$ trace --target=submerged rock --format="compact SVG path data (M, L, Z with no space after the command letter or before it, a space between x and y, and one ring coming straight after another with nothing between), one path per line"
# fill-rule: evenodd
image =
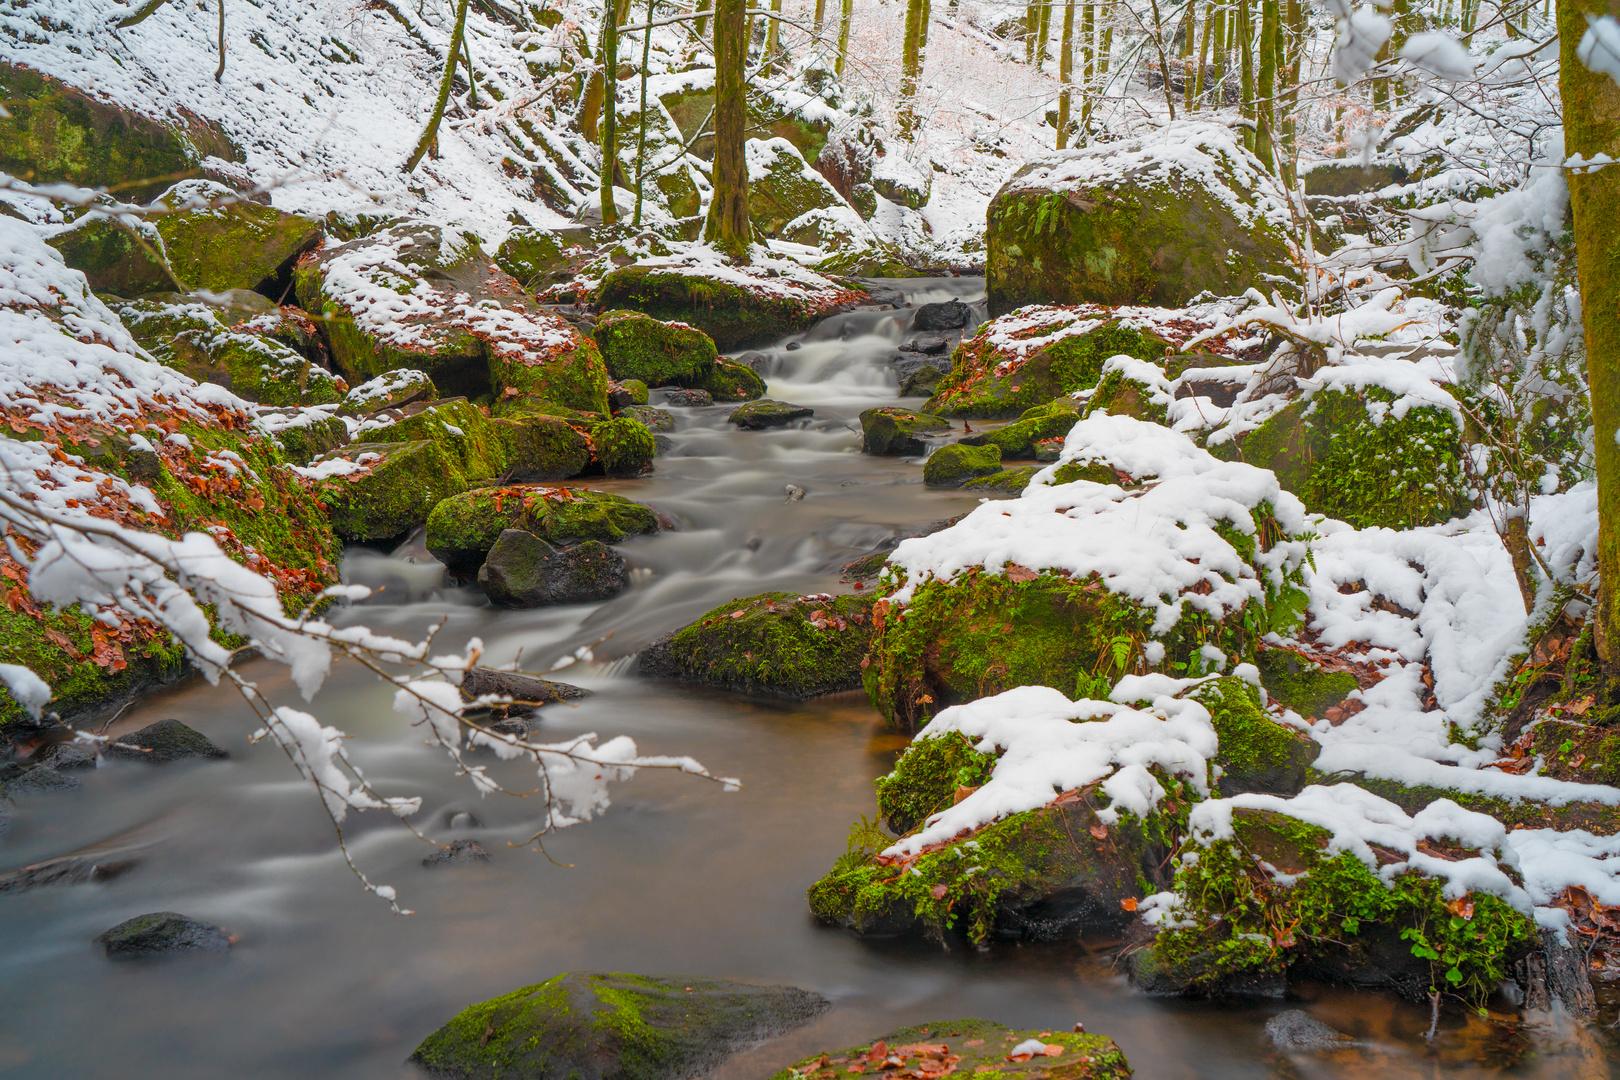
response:
M1128 1080L1133 1074L1123 1053L1111 1039L1100 1035L1060 1031L1014 1030L997 1023L974 1019L958 1019L903 1028L871 1043L810 1057L774 1075L770 1080L845 1080L854 1075L882 1076L893 1075L924 1078L954 1073L966 1077L989 1074L1001 1080Z
M919 456L928 452L928 443L918 436L951 431L951 423L943 418L896 407L880 407L863 411L859 417L863 434L863 452L876 455Z
M811 408L770 399L761 399L742 406L729 414L728 421L745 430L762 430L773 427L784 426L813 415L815 410Z
M535 486L507 486L475 489L441 501L427 518L426 545L429 551L455 573L468 573L480 566L504 529L522 529L556 546L590 539L612 544L631 536L659 531L659 517L647 507L617 495L588 489Z
M704 978L572 972L472 1006L426 1038L409 1059L434 1075L469 1080L554 1080L568 1076L588 1080L680 1080L705 1074L733 1053L757 1041L804 1024L830 1006L821 995L791 987L763 986Z
M924 464L924 483L929 487L958 488L973 478L988 476L1001 471L1001 450L995 446L975 447L957 443L941 447L930 454Z
M673 389L666 392L665 403L671 407L705 407L714 404L714 397L705 389Z
M427 856L421 861L424 867L433 868L448 866L471 865L490 861L490 855L478 841L469 839L458 839Z
M173 718L157 722L108 744L104 752L107 756L141 760L153 763L162 763L191 758L226 758L228 753L215 745L200 733Z
M1265 1035L1275 1048L1286 1053L1295 1053L1348 1048L1359 1045L1354 1039L1336 1030L1302 1010L1291 1009L1268 1018L1264 1028Z
M596 602L619 594L629 583L629 571L622 554L598 541L588 540L559 550L533 534L519 529L503 530L478 572L477 582L491 602L497 606L526 607Z
M100 935L97 940L104 948L109 958L121 960L145 958L191 952L219 953L227 951L232 943L229 935L220 927L173 912L158 912L135 917L119 924Z
M803 597L785 591L738 599L711 610L695 622L644 648L638 656L641 674L750 693L801 699L859 687L861 662L871 637L871 598L823 595Z
M96 768L98 763L97 751L92 747L69 740L51 744L36 752L31 760L35 764L49 767L59 773Z

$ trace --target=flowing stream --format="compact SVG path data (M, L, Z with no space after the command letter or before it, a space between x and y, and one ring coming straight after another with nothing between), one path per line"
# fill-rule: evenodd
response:
M855 312L824 321L794 349L767 349L770 397L815 407L815 418L794 429L739 433L725 421L731 406L678 410L672 448L649 479L598 484L658 507L680 528L623 545L635 573L626 593L602 605L515 612L490 609L476 590L451 588L419 543L390 554L352 550L346 578L385 589L341 617L414 638L439 619L447 647L481 636L489 663L540 667L582 644L606 638L594 662L561 676L597 691L578 706L546 709L541 734L630 734L645 753L688 753L746 786L736 795L693 777L646 773L621 786L606 816L548 839L548 857L517 846L536 828L537 808L520 798L482 799L390 712L391 688L353 667L339 665L313 711L355 735L351 755L384 792L425 796L418 822L436 840L476 837L493 856L489 864L424 870L427 847L381 814L352 818L346 834L357 861L416 913L398 918L362 890L336 852L328 819L278 750L249 744L253 718L232 692L195 681L138 703L115 731L176 717L230 750L229 760L158 767L120 761L81 776L83 791L26 798L0 845L0 869L112 839L141 848L137 868L110 882L0 896L0 1077L394 1078L418 1075L404 1060L421 1038L463 1007L572 968L705 975L803 985L836 1002L817 1024L742 1054L721 1069L718 1080L760 1080L805 1054L868 1040L904 1024L976 1016L1043 1030L1084 1026L1116 1038L1143 1079L1608 1077L1610 1052L1591 1035L1550 1019L1528 1029L1505 1018L1446 1017L1435 1045L1424 1044L1428 1012L1385 996L1302 986L1293 1002L1218 1004L1148 999L1112 969L1112 942L941 948L914 941L863 941L810 919L804 891L843 850L849 824L876 809L872 786L903 746L857 692L795 705L638 680L625 659L644 644L732 597L779 589L808 593L838 589L839 566L911 527L967 511L978 498L923 488L918 462L861 455L857 413L895 400L895 375L883 364L911 320L906 312ZM167 909L223 924L238 940L229 954L133 964L109 963L93 938L126 917ZM1299 1007L1363 1042L1331 1056L1284 1056L1268 1048L1262 1028L1270 1015ZM982 279L897 281L912 302L982 298ZM288 703L298 700L280 666L256 661L247 670ZM492 767L513 789L533 788L533 772L511 762Z

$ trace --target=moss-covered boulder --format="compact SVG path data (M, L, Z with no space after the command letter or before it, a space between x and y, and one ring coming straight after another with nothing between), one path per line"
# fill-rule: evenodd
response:
M1039 470L1034 465L1020 468L1007 470L968 480L961 486L964 491L986 495L1016 495L1025 490Z
M609 398L610 404L616 415L621 409L633 406L644 406L648 404L650 394L648 384L636 379L630 379L609 383Z
M1084 413L1103 412L1161 424L1168 423L1168 409L1174 395L1172 386L1160 364L1126 355L1118 355L1110 358L1104 363L1100 379L1084 405Z
M409 1059L433 1075L468 1080L553 1080L561 1076L596 1080L679 1080L707 1073L733 1053L760 1040L804 1024L829 1006L819 994L788 987L755 985L696 977L570 972L469 1007L425 1039Z
M947 416L979 418L1023 417L1030 410L1077 392L1096 388L1107 360L1119 354L1140 359L1162 359L1173 340L1161 333L1160 320L1104 307L1091 306L1022 312L986 323L952 355L952 370L938 384L924 411Z
M928 444L920 436L948 432L952 426L945 418L896 407L879 407L863 411L859 417L863 434L863 451L868 454L883 455L918 456L928 452Z
M1262 648L1258 650L1256 658L1261 684L1272 701L1310 720L1320 719L1328 708L1339 704L1358 687L1358 679L1349 670L1330 670L1287 648Z
M1259 427L1226 441L1219 432L1210 440L1212 453L1267 468L1310 509L1363 528L1379 526L1401 529L1437 524L1465 512L1472 502L1463 465L1462 427L1457 413L1441 404L1414 403L1384 386L1328 386L1297 399L1270 417Z
M866 294L807 271L782 272L770 267L775 276L768 276L764 267L730 267L723 273L706 274L703 268L669 261L649 261L616 269L604 278L594 300L603 309L630 308L664 321L682 321L706 333L723 351L761 344L806 330L823 318L870 300Z
M598 319L592 333L611 376L618 380L636 380L648 386L699 385L717 358L715 343L703 332L683 323L662 321L635 311L609 311Z
M505 460L504 480L514 483L530 483L571 478L585 472L592 458L592 440L586 432L561 418L540 414L490 420L490 429L499 441Z
M343 397L340 411L349 415L360 416L389 409L397 409L420 402L434 400L439 396L437 388L427 373L412 369L395 369L352 388Z
M1208 708L1219 740L1219 750L1213 761L1219 771L1216 787L1225 796L1247 793L1294 795L1307 785L1311 765L1320 752L1320 746L1302 731L1278 722L1263 709L1257 689L1240 678L1217 678L1189 692L1187 696Z
M591 426L589 435L593 459L607 476L634 476L651 467L657 450L651 431L640 421L632 417L620 416Z
M589 249L580 244L579 230L570 230L567 234L525 226L513 229L495 251L494 260L502 269L533 291L540 291L552 285L568 282L588 259Z
M492 421L481 410L462 398L434 402L417 402L399 409L374 414L361 424L356 440L373 443L432 442L438 444L465 482L487 480L505 475L509 469L504 444Z
M872 635L871 598L858 596L802 596L777 591L736 600L715 608L693 623L643 649L639 655L640 671L645 675L725 688L739 692L801 699L859 687L860 665Z
M520 608L596 602L614 597L628 585L629 571L623 556L618 551L593 539L559 549L531 533L513 529L502 532L477 573L477 583L493 605Z
M1422 1000L1436 986L1478 1006L1496 991L1516 960L1539 940L1529 901L1509 870L1515 864L1499 822L1455 808L1410 817L1375 796L1341 784L1333 788L1309 788L1293 801L1254 796L1213 802L1194 809L1170 899L1148 915L1159 930L1151 946L1133 957L1133 977L1151 991L1187 993L1238 992L1255 987L1272 994L1290 972L1368 987L1391 988ZM1369 819L1382 825L1376 846L1358 840ZM1494 834L1498 838L1481 849L1479 838Z
M724 359L720 359L698 379L692 389L708 393L714 402L750 401L763 397L766 392L766 384L763 378L748 365Z
M744 430L761 430L788 425L814 416L815 410L809 407L768 399L760 399L748 403L732 411L726 419Z
M328 318L323 324L334 362L356 383L402 367L425 371L443 394L478 399L492 397L505 412L564 410L607 415L607 370L595 345L564 320L539 310L518 282L491 262L473 237L421 222L396 222L366 236L304 256L297 265L295 278L298 300L310 313Z
M237 199L236 193L224 185L204 180L186 180L167 190L155 203L172 211L154 219L168 262L183 285L219 293L231 289L266 289L273 287L278 280L286 280L296 259L320 243L324 231L318 222L251 201Z
M1235 296L1276 276L1295 276L1286 230L1287 201L1264 168L1223 125L1181 120L1151 134L1024 165L995 195L988 209L986 273L991 315L999 315L1030 303L1146 303L1180 307L1201 292Z
M9 115L0 119L0 169L31 183L65 182L86 187L133 184L119 193L126 198L148 198L170 185L173 175L194 171L206 156L236 161L240 156L223 132L189 114L181 126L171 119L160 120L114 105L22 65L0 64L0 87Z
M298 466L303 466L349 442L348 428L344 421L326 410L310 409L290 409L273 413L261 413L259 421L270 430L281 447L288 463Z
M962 445L976 446L993 445L1000 448L1002 461L1037 459L1036 444L1052 439L1061 439L1081 416L1081 405L1075 399L1065 396L1027 410L1014 422L990 432L970 435L961 440Z
M759 235L769 238L778 237L789 223L810 212L844 205L844 201L828 181L807 163L792 143L781 137L765 140L751 139L744 145L748 174L748 208L751 225Z
M618 411L617 416L638 421L654 432L666 432L673 431L676 425L673 416L663 409L645 405L631 405Z
M774 1075L770 1080L845 1080L852 1075L884 1076L897 1069L901 1074L920 1077L952 1073L1008 1080L1127 1080L1133 1073L1124 1055L1112 1040L1102 1035L1060 1031L1014 1030L997 1023L970 1018L905 1027L874 1042L810 1057ZM1037 1042L1043 1048L1039 1054L1032 1051Z
M426 545L432 554L456 572L473 572L483 561L502 531L520 528L558 546L587 539L615 543L633 535L658 532L660 520L651 509L617 495L581 488L562 488L538 486L505 486L472 489L436 504L427 518Z
M436 506L467 489L468 483L457 462L438 441L429 440L393 442L354 442L317 461L308 471L318 479L317 493L336 535L348 541L393 541L426 522Z
M931 487L959 487L971 479L992 475L1001 471L999 446L969 446L958 443L942 447L932 453L925 462L923 474L925 484Z

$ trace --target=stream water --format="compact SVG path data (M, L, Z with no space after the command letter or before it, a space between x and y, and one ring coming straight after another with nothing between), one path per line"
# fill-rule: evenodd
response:
M597 692L575 707L546 710L542 732L630 734L645 752L685 752L746 785L737 795L688 777L647 773L622 786L605 817L551 838L548 858L517 846L536 826L533 805L501 796L482 800L390 712L391 688L355 669L340 666L315 704L319 715L356 735L350 752L382 791L424 795L420 823L436 840L476 837L493 855L489 864L424 870L425 845L379 815L362 815L347 831L354 857L417 913L399 918L363 892L337 855L328 821L279 751L248 745L253 719L232 692L193 682L143 701L119 720L120 731L175 716L230 750L229 760L161 767L119 762L85 774L82 792L26 798L0 848L6 869L126 833L144 850L138 867L112 882L0 896L0 1077L395 1078L418 1075L404 1060L421 1038L466 1005L574 968L720 976L813 987L836 1003L815 1025L742 1054L721 1069L718 1080L758 1080L805 1054L867 1040L904 1024L977 1015L1021 1027L1069 1029L1076 1021L1118 1040L1141 1078L1597 1078L1612 1072L1606 1044L1551 1017L1527 1028L1503 1018L1446 1017L1435 1045L1424 1044L1428 1012L1385 996L1301 987L1297 1001L1232 1005L1150 999L1129 989L1104 942L943 949L914 941L862 941L810 919L803 894L841 851L850 822L874 811L873 783L902 748L858 692L793 705L638 680L624 657L730 597L774 589L833 590L840 565L909 527L969 510L977 498L922 487L918 462L861 455L857 412L895 400L895 378L882 361L903 335L910 313L862 313L828 319L793 349L768 349L770 396L816 408L806 426L754 434L731 429L727 406L675 410L679 425L652 478L603 484L669 513L680 529L623 545L635 569L631 589L606 604L521 612L491 610L476 591L445 587L440 567L418 546L348 555L346 577L386 589L341 616L410 637L442 618L444 644L482 637L488 662L541 666L581 644L607 637L596 662L564 676ZM93 938L122 919L162 909L219 922L238 938L229 954L141 964L111 964ZM1364 1043L1332 1057L1280 1055L1266 1047L1265 1019L1300 1007ZM914 302L982 296L982 280L896 282ZM296 698L279 666L256 661L250 675L291 702ZM512 787L531 788L533 776L515 762L496 768Z

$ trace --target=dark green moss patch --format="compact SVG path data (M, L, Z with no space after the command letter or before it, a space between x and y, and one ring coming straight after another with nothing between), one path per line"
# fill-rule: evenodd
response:
M1092 331L1063 337L1025 356L1003 351L993 343L994 324L988 324L954 352L952 370L939 384L924 411L952 417L990 418L1017 417L1054 399L1097 386L1105 360L1119 353L1142 359L1162 360L1169 342L1148 331L1129 326L1118 320L1108 320ZM1076 312L1075 321L1093 317L1091 312ZM1062 329L1061 323L1042 328L1049 334Z
M663 322L635 311L608 311L599 318L592 333L613 378L639 380L648 386L695 385L718 358L715 343L703 332L682 323Z
M1190 695L1208 708L1219 739L1219 750L1213 762L1221 771L1217 788L1223 796L1252 792L1290 796L1299 792L1307 783L1309 767L1319 754L1320 746L1299 730L1277 723L1262 709L1257 691L1241 679L1226 677L1206 683Z
M621 266L603 279L595 300L604 309L633 309L663 321L683 321L706 333L719 349L728 350L766 343L809 328L821 319L867 300L864 293L833 287L791 295L782 290L752 290L730 282L644 265Z
M999 447L994 446L968 446L957 443L941 447L933 452L924 463L923 476L925 484L931 487L959 487L974 478L989 476L1001 471Z
M1326 709L1341 702L1358 687L1356 677L1350 672L1325 670L1292 650L1261 647L1256 656L1261 682L1271 699L1309 719L1319 719Z
M471 572L479 566L504 529L523 529L557 546L589 538L612 544L629 536L659 531L658 517L651 509L618 495L586 489L533 486L506 486L474 489L438 503L427 518L426 544L431 553L456 572Z

